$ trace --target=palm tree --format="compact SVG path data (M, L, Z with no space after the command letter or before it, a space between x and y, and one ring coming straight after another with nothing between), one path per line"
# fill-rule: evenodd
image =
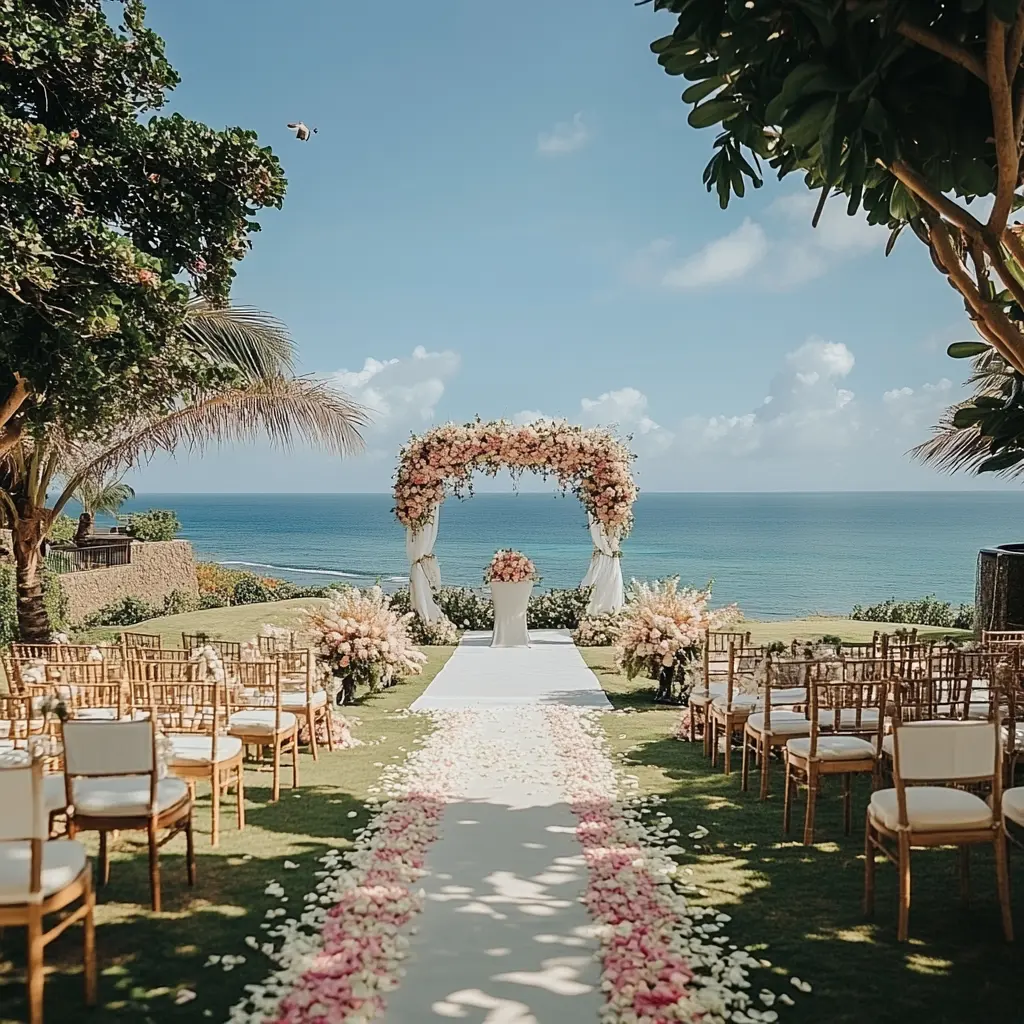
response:
M1024 474L1024 463L1021 456L1022 398L1024 394L1024 380L992 349L973 358L973 370L966 383L973 388L970 397L946 409L929 440L912 449L911 456L949 473L964 471L975 473L990 472L1012 477Z
M73 495L82 508L74 543L79 544L92 532L96 515L102 512L115 518L125 502L135 497L135 490L120 479L109 475L84 478Z
M120 424L112 437L99 443L68 436L55 425L43 437L20 440L0 462L0 500L12 531L17 578L17 608L20 635L25 642L45 642L52 633L40 586L41 545L54 519L85 483L123 474L127 469L161 451L170 453L182 448L198 453L213 445L266 438L284 448L301 439L343 457L362 447L360 429L368 421L363 409L324 382L292 375L293 347L285 327L273 317L253 309L234 307L215 309L199 299L191 304L184 332L198 357L237 371L237 384L222 391L184 396L171 411ZM54 502L46 502L56 480L61 487Z

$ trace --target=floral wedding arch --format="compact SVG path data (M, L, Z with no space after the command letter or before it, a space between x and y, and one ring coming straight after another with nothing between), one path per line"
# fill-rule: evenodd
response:
M619 558L620 544L632 525L632 507L638 492L629 467L634 457L626 445L605 429L580 427L557 421L540 421L522 426L503 421L477 422L464 425L445 424L413 438L401 450L395 485L396 517L407 529L406 549L410 565L410 594L412 607L428 622L444 617L432 595L441 584L440 568L433 551L437 535L440 506L449 492L461 498L471 492L474 470L493 475L506 468L516 475L528 470L556 479L561 488L574 491L586 509L594 548L589 568L581 585L593 588L587 611L590 615L617 610L623 603L623 583Z

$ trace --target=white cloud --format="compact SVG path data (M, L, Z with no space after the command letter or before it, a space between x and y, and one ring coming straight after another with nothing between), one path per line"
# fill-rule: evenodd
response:
M460 365L459 355L451 351L431 352L418 345L409 357L380 360L368 356L361 371L340 370L331 375L331 381L347 392L370 411L372 420L367 434L392 436L430 423L434 420L437 405L444 393L446 381L456 374Z
M665 287L675 290L683 290L718 285L744 277L763 260L768 250L768 241L761 226L748 218L734 231L708 244L692 256L665 271L660 280Z
M936 422L944 409L956 401L953 391L953 383L946 377L935 383L926 383L917 389L907 386L898 387L885 391L882 396L883 407L890 419L902 427L911 429L922 435L922 439L928 428Z
M811 224L818 195L808 192L783 195L768 206L761 220L745 219L740 227L712 241L687 258L673 261L674 244L670 239L658 238L640 249L627 263L623 274L631 284L642 285L654 281L671 290L706 288L742 280L765 290L786 290L823 275L836 265L871 250L883 251L886 235L879 227L869 225L863 215L847 216L845 200L840 196L827 202L816 229Z
M597 399L583 398L580 405L582 423L589 425L615 426L623 433L632 435L635 447L647 454L655 454L669 448L673 443L674 435L652 419L648 413L648 397L633 386L620 389L603 393Z
M560 122L550 131L539 133L537 140L537 152L543 155L556 156L571 154L584 148L592 138L592 131L585 121L582 112L577 112L570 122Z
M786 354L784 366L774 375L763 403L754 412L738 415L720 414L707 417L690 417L684 424L686 436L700 449L719 452L739 458L756 454L766 457L836 451L850 445L862 430L860 412L853 391L839 385L854 370L854 356L844 344L812 339Z

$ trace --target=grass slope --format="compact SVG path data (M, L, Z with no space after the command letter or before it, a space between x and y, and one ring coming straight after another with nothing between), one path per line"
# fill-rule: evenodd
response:
M959 903L957 857L950 849L914 853L910 943L896 943L897 880L895 867L879 862L876 920L867 923L861 912L863 868L863 820L870 787L865 781L856 787L853 835L843 836L839 781L825 788L819 800L815 847L806 849L800 842L804 804L802 793L795 809L793 834L782 835L782 766L773 764L771 796L761 804L755 791L741 793L739 776L711 770L699 746L672 738L681 711L656 707L650 680L628 681L614 669L610 649L596 648L582 651L616 707L637 713L605 715L604 724L613 753L622 759L624 770L638 777L642 793L661 794L689 852L677 858L703 893L697 899L718 905L734 919L727 927L732 942L754 946L780 976L774 990L787 991L797 1001L794 1007L775 1006L783 1024L927 1021L931 1024L959 1024L966 1021L1024 1021L1018 989L1010 981L1019 965L1019 950L1002 941L991 852L981 848L972 853L973 900L967 909ZM803 996L785 982L789 975L812 983L814 993ZM1018 855L1014 865L1014 892L1024 892L1024 862ZM699 824L711 830L701 842L685 838Z
M299 790L290 790L290 770L284 771L282 797L276 805L269 802L270 773L246 772L246 829L240 833L235 829L233 795L222 804L221 844L215 851L209 844L209 787L201 786L196 814L198 878L194 891L185 885L184 838L178 837L161 852L164 912L156 916L149 911L147 856L137 834L123 834L112 864L110 886L100 891L97 912L97 947L101 972L99 1009L87 1017L81 1003L81 928L72 928L47 949L46 1024L77 1024L84 1020L145 1024L226 1019L228 1008L241 996L244 984L260 982L271 966L265 957L245 945L247 935L264 941L260 925L267 910L283 904L263 893L268 882L275 878L287 889L289 914L301 914L303 894L313 890L318 858L331 848L345 848L369 816L365 798L380 776L380 764L403 760L429 722L425 717L395 714L410 705L450 657L452 648L427 648L429 661L422 675L364 700L349 711L360 721L353 731L366 745L332 753L322 751L318 764L306 753L301 758ZM24 930L6 929L0 959L0 1024L13 1024L27 1020L23 983ZM203 968L209 955L245 955L246 963L226 973L220 967ZM197 991L197 1000L178 1007L173 1000L182 987ZM282 869L285 858L300 864L296 870ZM225 629L241 628L237 619Z

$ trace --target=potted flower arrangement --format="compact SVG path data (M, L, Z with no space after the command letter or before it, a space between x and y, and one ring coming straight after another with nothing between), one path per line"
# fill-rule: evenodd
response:
M693 674L699 663L702 642L706 630L723 628L739 617L736 605L713 611L708 606L711 595L710 583L704 590L679 587L678 576L648 584L633 580L617 632L616 661L630 679L642 673L659 682L656 701L664 703L686 703L693 683ZM679 696L673 695L673 686L679 683Z
M484 582L490 584L497 582L505 583L538 582L540 578L532 561L525 554L513 549L502 549L496 552L484 573Z
M391 610L388 599L379 587L363 590L353 589L340 592L333 596L329 604L310 610L307 614L306 629L311 636L318 655L329 665L339 685L338 703L351 703L359 685L363 684L373 691L420 672L427 657L415 647L409 634L410 612L403 615Z
M494 607L494 630L492 640L492 647L520 647L529 645L529 636L527 628L527 611L532 587L539 579L534 563L521 552L511 549L502 549L496 552L484 573L484 581L490 585L492 600Z

